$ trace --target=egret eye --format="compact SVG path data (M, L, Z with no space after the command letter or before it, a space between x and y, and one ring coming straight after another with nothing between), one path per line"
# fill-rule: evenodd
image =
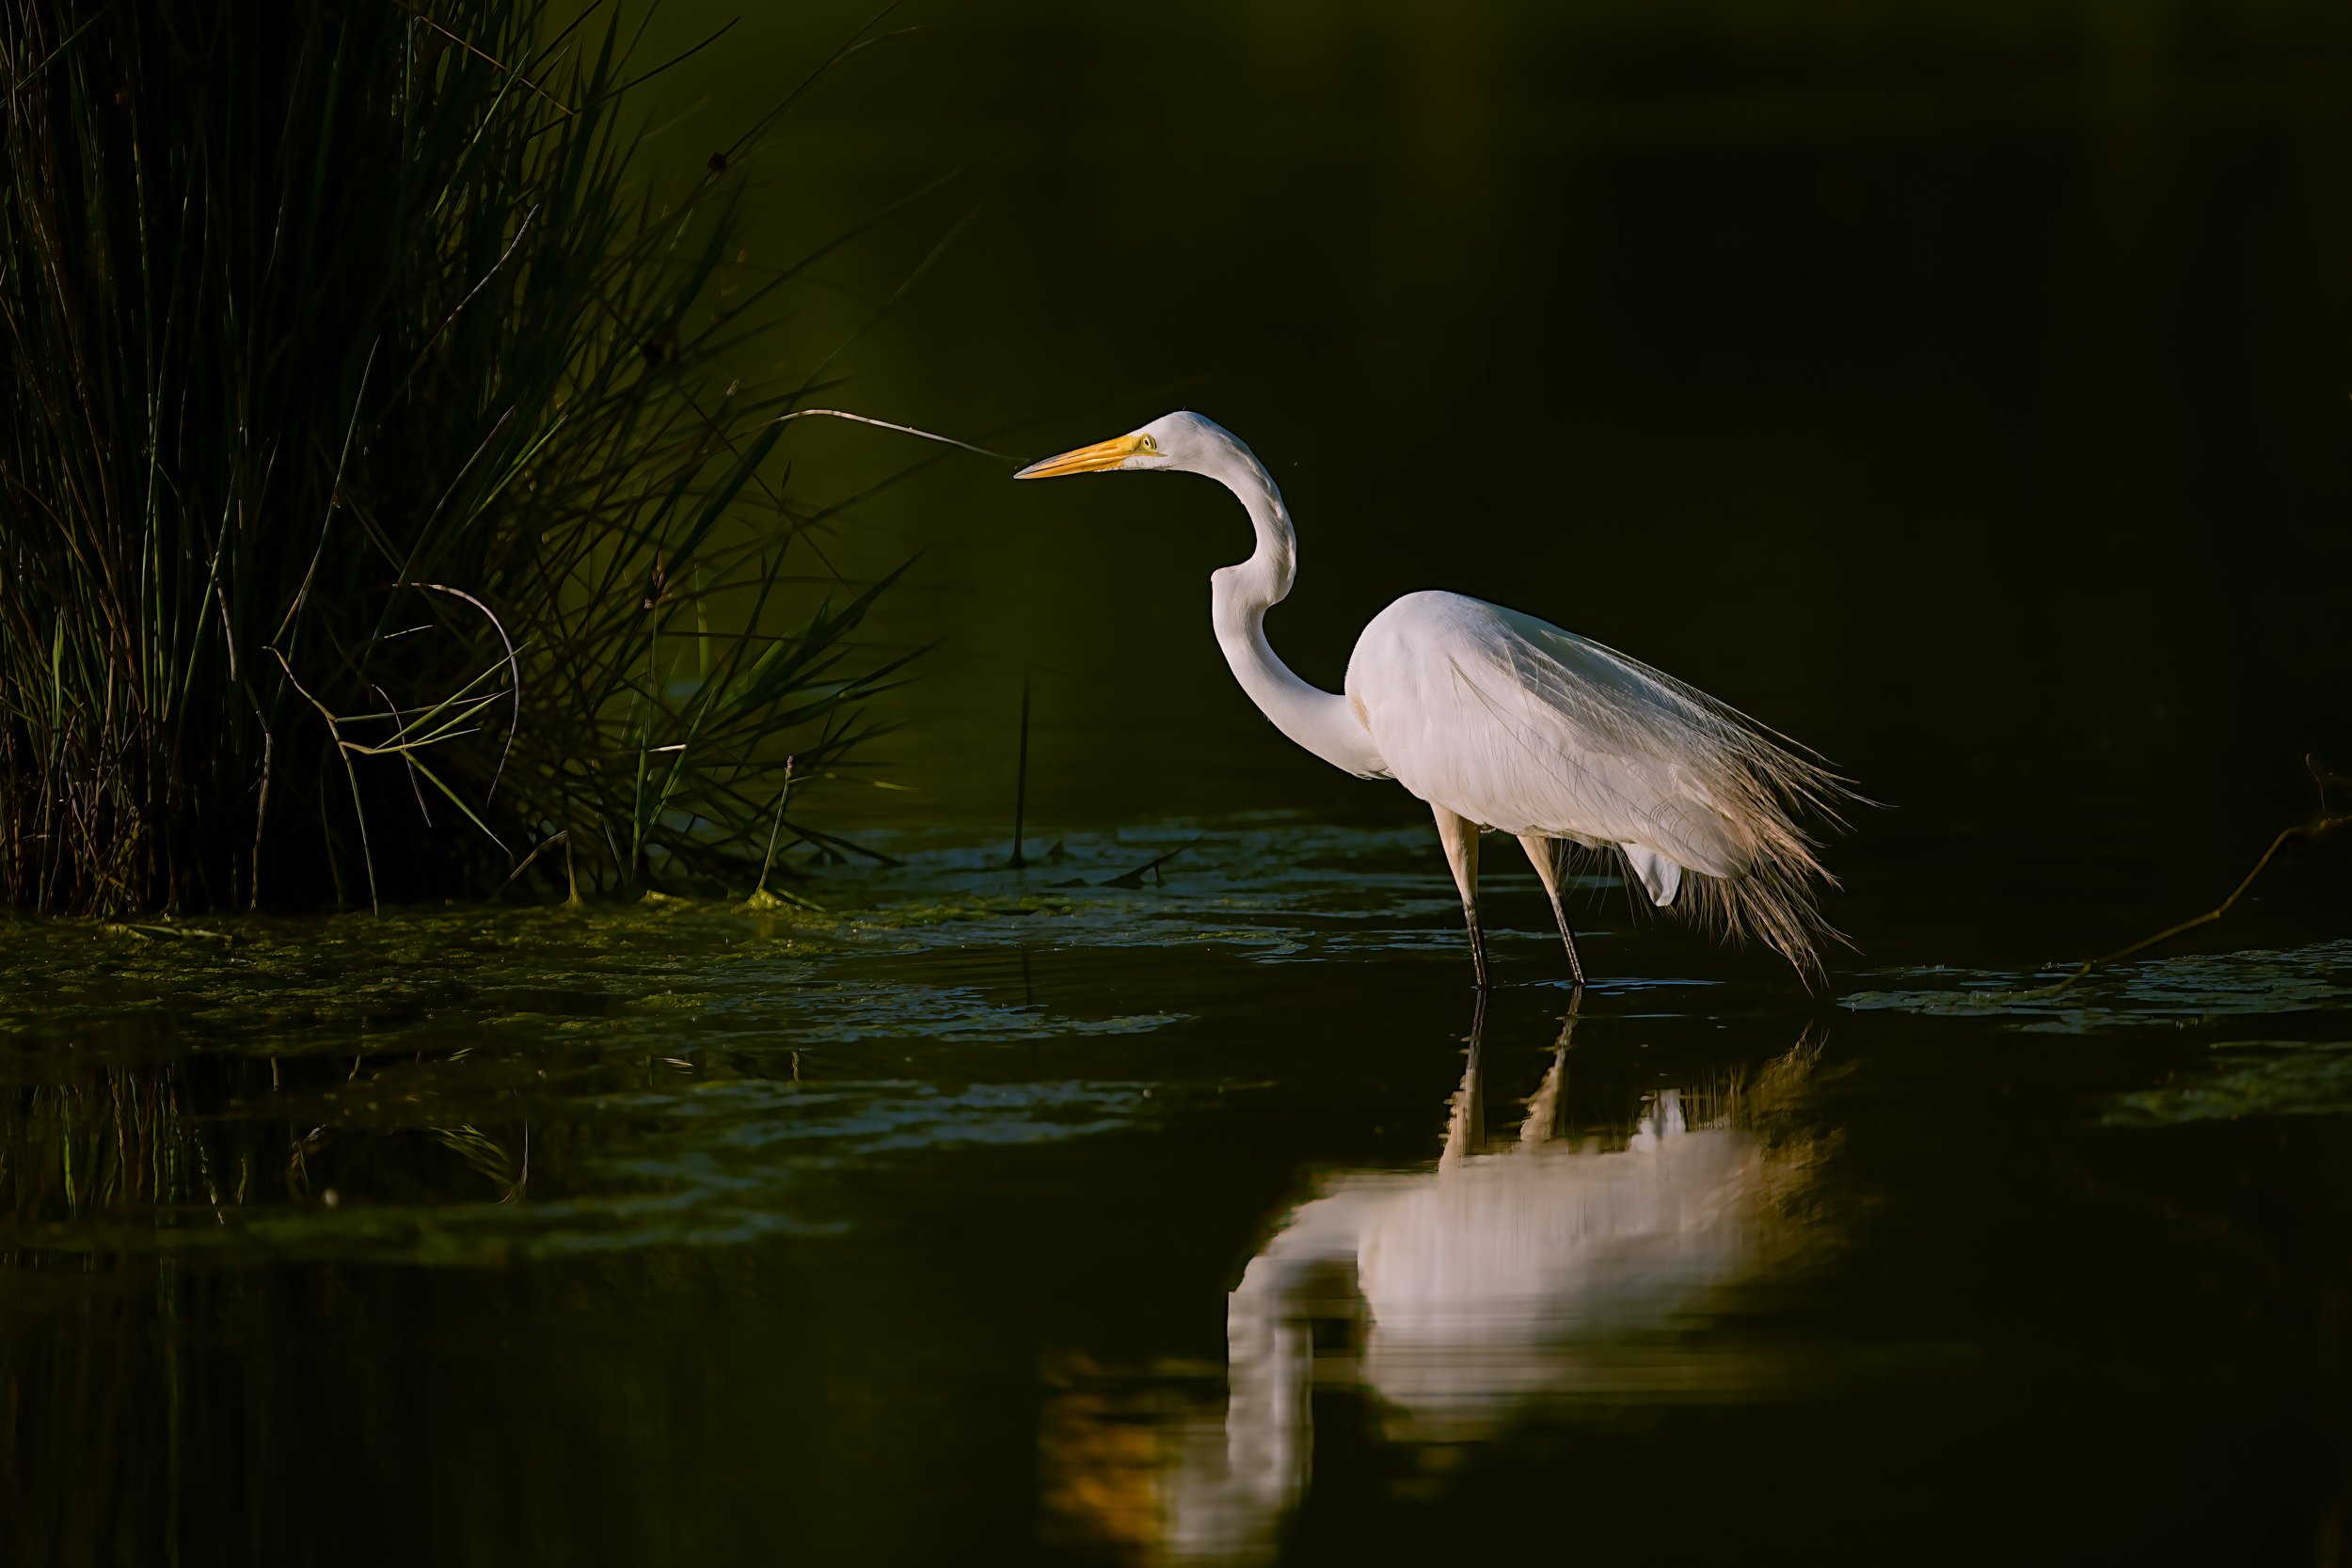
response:
M1144 435L1140 442L1140 451L1149 453L1157 453L1158 450L1155 436Z

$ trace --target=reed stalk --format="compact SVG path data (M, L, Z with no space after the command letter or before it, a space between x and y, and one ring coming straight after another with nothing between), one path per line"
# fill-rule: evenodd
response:
M862 705L894 680L899 660L860 648L854 635L888 578L812 603L795 580L817 516L785 489L780 444L814 377L755 384L729 368L802 281L794 268L752 275L742 263L739 209L756 139L682 170L655 166L631 105L633 32L596 7L567 24L531 0L218 6L210 0L0 0L6 180L0 210L0 904L51 912L351 902L490 891L560 833L564 850L528 868L534 883L611 888L758 866L787 756L803 783L822 778L874 729ZM829 836L787 823L787 844Z

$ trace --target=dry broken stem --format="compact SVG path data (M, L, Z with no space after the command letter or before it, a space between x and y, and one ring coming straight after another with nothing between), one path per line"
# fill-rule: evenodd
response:
M2085 961L2074 973L2048 989L2046 995L2057 995L2096 971L2202 926L2217 922L2236 906L2287 844L2296 840L2314 841L2352 822L2352 814L2330 814L2327 794L2329 784L2352 784L2352 778L2324 771L2313 756L2304 758L2319 795L2319 810L2312 820L2281 830L2233 890L2216 907L2106 955Z

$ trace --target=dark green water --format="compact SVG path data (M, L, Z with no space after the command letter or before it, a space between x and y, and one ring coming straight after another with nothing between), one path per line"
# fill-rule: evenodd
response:
M0 1029L8 1209L0 1237L0 1458L17 1560L244 1561L1265 1560L1389 1562L1463 1543L1714 1560L2314 1561L2335 1548L2352 1456L2340 1371L2352 1174L2352 946L2340 940L2139 963L2053 1001L2020 994L2038 977L1974 970L1850 971L1837 1004L1812 1006L1765 965L1696 949L1596 889L1587 962L1609 974L1572 1019L1531 877L1496 879L1501 977L1466 1081L1474 1008L1446 894L1420 837L1273 821L1072 841L1060 862L1021 874L937 849L856 892L866 912L788 917L685 902L591 911L469 910L150 930L22 929L6 938L15 989ZM1102 885L1180 842L1162 885Z
M748 912L720 901L0 929L0 1558L29 1562L1406 1561L1473 1552L1720 1562L2343 1562L2352 1521L2344 1299L2352 1271L2352 986L2343 850L2292 856L2219 927L2052 999L2052 967L2205 908L2311 800L2302 752L2352 761L2344 423L2352 415L2352 14L2328 6L1064 7L933 8L809 103L777 160L746 166L756 254L795 256L943 171L971 172L841 253L835 282L877 299L953 231L921 282L848 348L835 402L1036 456L1192 404L1254 442L1298 514L1304 577L1271 633L1305 674L1335 683L1355 628L1397 593L1436 584L1488 595L1625 646L1820 748L1890 805L1831 850L1848 953L1825 999L1587 889L1589 990L1573 1015L1531 876L1492 879L1501 989L1477 1020L1449 888L1420 809L1292 752L1233 690L1207 631L1202 577L1246 546L1229 504L1198 483L1136 479L1015 487L979 459L945 461L851 510L835 545L852 572L927 548L883 636L941 639L875 771L905 790L832 797L909 864L798 881L827 912ZM663 109L690 167L863 16L816 8L750 18ZM848 493L905 461L870 435L795 426L798 482ZM1005 871L1021 681L1037 702L1028 871ZM864 318L843 294L746 356L802 368Z

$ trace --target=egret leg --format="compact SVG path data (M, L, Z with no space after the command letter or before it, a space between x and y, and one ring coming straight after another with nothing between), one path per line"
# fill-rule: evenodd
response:
M1549 899L1564 940L1574 985L1580 991L1586 982L1576 946L1571 924L1565 912L1560 886L1562 841L1535 834L1522 834L1519 840L1534 868Z
M1477 986L1483 990L1489 986L1487 961L1476 895L1480 832L1477 825L1441 806L1432 807L1439 835L1460 895L1475 966Z

